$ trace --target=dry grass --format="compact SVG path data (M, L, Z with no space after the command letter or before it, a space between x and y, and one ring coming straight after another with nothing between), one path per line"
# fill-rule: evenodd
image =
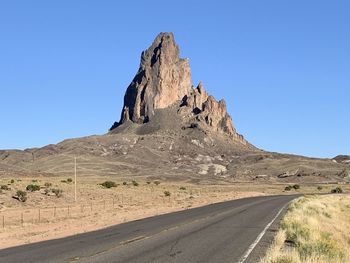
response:
M274 243L269 249L265 258L261 260L261 263L337 263L350 262L350 195L331 195L323 196L315 195L302 197L292 202L288 209L288 211L281 223L281 228L276 235Z

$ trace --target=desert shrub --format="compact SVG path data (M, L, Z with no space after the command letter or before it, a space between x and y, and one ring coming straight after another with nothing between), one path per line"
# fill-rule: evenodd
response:
M24 202L27 200L27 193L25 191L19 190L16 192L17 197L19 201Z
M168 191L164 191L164 195L168 197L172 194Z
M68 178L67 181L68 183L72 183L73 182L72 178Z
M151 182L149 181L145 182L149 185Z
M315 245L316 247L317 254L321 254L329 258L330 259L336 258L343 259L345 255L342 249L337 242L333 239L331 234L327 233L322 233L321 236L320 240L317 241Z
M63 190L61 189L51 189L51 191L57 196L55 197L59 197L58 198L62 196Z
M310 231L309 229L298 222L296 221L287 221L283 220L280 227L286 231L286 239L291 242L297 245L301 244L301 240L308 240L310 236Z
M341 187L336 187L336 188L331 190L331 193L342 193L343 191Z
M47 188L48 188L52 186L52 184L48 182L47 182L43 185Z
M116 187L117 186L115 182L111 181L106 181L101 184L104 188L109 188Z
M40 190L40 186L39 185L31 184L29 185L27 185L26 190L31 192L38 191Z
M38 182L38 180L34 179L31 181L34 183Z
M161 183L158 181L154 181L155 186L156 185L159 185Z
M290 186L286 186L284 190L286 191L290 191L292 188L292 186L288 185Z
M305 259L310 258L314 256L319 256L321 255L329 259L333 259L337 258L340 259L344 258L344 253L340 248L336 242L330 238L326 238L322 237L322 238L313 243L305 243L299 245L298 247L298 251L301 257L301 258Z
M322 186L318 186L317 189L318 191L319 189L319 191L323 189L323 187Z
M179 189L182 190L186 190L186 187L181 186Z
M124 180L123 185L127 185L127 181L126 183Z
M300 189L300 185L296 184L295 184L292 186L295 190Z
M132 180L133 187L134 186L138 186L139 184L134 180Z
M331 214L327 212L323 212L322 214L326 217L328 218L332 218L332 215ZM350 240L349 241L350 243Z
M15 182L14 179L11 179L10 183L13 184Z
M67 181L65 180L61 180L62 183L67 183Z
M1 185L0 188L2 190L10 190L10 188L6 185Z

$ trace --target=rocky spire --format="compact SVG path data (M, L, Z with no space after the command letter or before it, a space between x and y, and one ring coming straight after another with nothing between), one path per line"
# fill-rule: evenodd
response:
M234 128L231 117L227 113L225 100L216 101L213 96L208 95L201 82L196 88L192 88L191 79L191 75L188 60L179 57L179 49L174 40L173 33L160 33L149 48L142 52L140 66L136 75L126 91L124 98L124 104L121 115L120 121L115 123L112 127L111 130L128 121L141 124L152 120L155 113L155 109L163 109L173 105L178 107L178 114L182 115L182 119L184 123L196 123L205 129L226 134L234 140L247 144L242 136L238 134Z
M155 109L165 108L181 100L184 96L190 92L191 88L191 77L189 64L187 59L183 59L179 57L179 49L174 40L173 33L160 33L156 38L151 46L146 50L142 52L139 70L131 83L128 87L124 99L124 105L122 111L120 122L114 126L117 126L129 120L136 123L143 123L151 119Z

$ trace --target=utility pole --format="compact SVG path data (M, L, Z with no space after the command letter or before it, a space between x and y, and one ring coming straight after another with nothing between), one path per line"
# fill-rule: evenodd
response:
M74 193L75 203L77 200L77 170L76 157L74 157L74 185L75 183L74 188L75 188L74 191L75 191Z

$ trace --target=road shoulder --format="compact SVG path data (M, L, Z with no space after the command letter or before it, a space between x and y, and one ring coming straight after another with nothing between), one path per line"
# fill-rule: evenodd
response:
M260 262L260 261L265 255L268 249L272 244L274 240L276 234L279 229L281 221L286 213L290 202L288 202L288 204L284 207L282 211L267 230L264 235L260 241L255 247L247 259L244 263L255 263Z

